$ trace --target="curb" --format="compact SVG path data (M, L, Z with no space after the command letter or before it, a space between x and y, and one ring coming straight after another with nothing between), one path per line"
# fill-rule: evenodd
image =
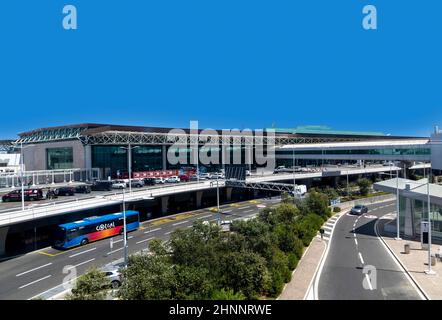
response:
M378 229L378 225L379 219L377 219L375 226L375 230L378 237L389 251L395 259L396 261L402 268L409 277L416 287L421 293L425 298L427 300L432 300L429 296L425 291L419 284L417 281L411 274L395 253L384 239L384 237L379 233Z

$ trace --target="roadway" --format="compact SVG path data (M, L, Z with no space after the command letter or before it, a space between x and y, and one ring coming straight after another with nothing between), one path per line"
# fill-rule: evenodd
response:
M76 267L77 275L84 273L91 265L103 266L113 261L121 259L123 255L123 236L113 237L113 250L110 249L110 239L106 239L68 250L62 251L49 247L1 262L0 267L0 300L21 299L29 299L45 292L63 283L63 279L68 275L62 269ZM195 221L216 221L219 213L213 212L211 208L207 208L143 222L139 230L129 233L128 240L129 253L134 253L146 249L150 241L155 238L167 240L173 230L180 228L190 228ZM279 198L255 200L220 206L223 212L220 216L222 220L233 220L255 216L261 208L279 203Z
M395 212L396 201L392 201L378 204L370 205L368 213L360 216L346 214L339 219L335 226L329 246L329 250L319 275L318 286L318 300L328 300L332 299L341 300L398 300L421 299L422 297L407 276L399 266L391 255L383 245L375 230L376 222L380 217ZM376 276L370 277L368 273L363 273L364 267L369 269L371 265L376 268ZM363 283L365 278L365 289Z

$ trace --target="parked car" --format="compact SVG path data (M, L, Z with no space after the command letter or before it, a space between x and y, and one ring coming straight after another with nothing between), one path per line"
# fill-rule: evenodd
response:
M145 186L151 185L155 185L155 178L144 178L143 181Z
M45 198L48 199L53 199L58 198L58 196L54 189L51 189L49 188L46 193Z
M200 180L210 179L211 178L211 174L209 173L201 173L199 176Z
M87 194L91 193L91 186L87 185L80 185L76 187L75 188L75 193L82 193Z
M278 173L286 171L286 167L284 166L280 166L276 167L273 173L275 174Z
M57 189L56 188L56 192L58 196L73 196L75 193L75 188L73 187L61 187Z
M106 278L109 280L111 288L115 289L121 286L122 282L122 277L119 268L110 266L102 269L105 274Z
M40 200L44 198L42 189L25 189L24 192L24 200L27 201L36 200ZM21 190L14 190L2 196L2 201L4 202L21 201L22 197Z
M178 183L180 182L180 178L177 176L171 176L167 178L166 178L165 182L168 183Z
M179 177L180 181L184 182L188 182L190 180L189 176L185 175L180 175Z
M368 212L368 207L367 207L364 205L357 205L352 208L350 213L356 215L360 215Z
M97 180L92 184L91 189L93 191L111 191L112 189L112 181L104 180Z
M220 173L213 173L211 174L209 179L223 179L225 178L224 174Z
M123 180L114 180L112 184L112 189L122 189L126 188L126 182Z
M162 177L158 177L156 178L155 179L155 184L163 184L165 183L165 179Z
M144 181L140 179L131 179L131 186L136 188L140 188L144 186ZM125 185L129 186L129 182Z

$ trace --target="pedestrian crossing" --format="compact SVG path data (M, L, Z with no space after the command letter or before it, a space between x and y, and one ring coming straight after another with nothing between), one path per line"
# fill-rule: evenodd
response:
M340 215L338 214L328 219L325 224L321 227L324 231L324 232L322 235L322 239L327 240L327 241L330 239L332 231ZM319 237L321 237L321 234L319 234Z

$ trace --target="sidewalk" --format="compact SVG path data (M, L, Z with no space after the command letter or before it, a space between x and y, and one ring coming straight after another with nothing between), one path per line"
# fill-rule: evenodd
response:
M326 249L326 242L320 239L317 235L312 241L310 245L306 250L298 265L292 275L291 282L287 283L278 299L281 300L303 300L311 285L313 279L316 273L316 270Z
M395 240L395 233L390 231L395 230L395 226L396 220L394 219L384 224L385 228L381 225L378 225L378 230L384 241L384 242L407 272L410 277L429 299L434 300L442 300L442 262L437 258L436 265L431 268L437 273L433 275L427 275L424 271L428 270L428 251L421 249L421 245L420 241L405 239L399 240ZM410 254L404 254L404 246L406 243L410 244ZM432 245L432 254L439 252L439 245Z

